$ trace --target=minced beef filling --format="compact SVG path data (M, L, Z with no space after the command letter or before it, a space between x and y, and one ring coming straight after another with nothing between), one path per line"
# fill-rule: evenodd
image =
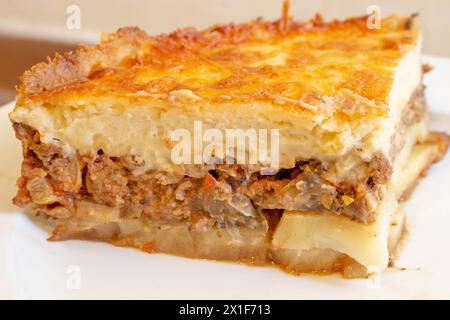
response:
M281 170L274 176L263 176L258 173L249 174L240 165L220 165L206 173L202 179L186 176L175 179L161 172L148 172L144 174L135 175L136 168L143 165L133 157L114 158L104 154L101 150L93 157L81 156L65 151L63 145L58 141L50 145L42 143L36 131L23 125L15 124L16 134L23 141L24 157L22 168L22 177L18 180L19 191L14 200L15 205L24 207L33 202L37 209L57 218L67 217L75 213L75 201L86 200L112 207L118 208L123 216L136 217L143 215L170 222L186 219L194 220L213 219L215 223L249 224L260 216L277 209L302 210L319 210L324 208L339 212L346 208L345 212L363 212L368 216L365 197L359 197L376 189L375 178L371 178L365 185L363 190L356 190L351 186L333 186L321 176L328 170L317 161L298 161L294 168ZM345 196L356 200L351 204L345 205Z

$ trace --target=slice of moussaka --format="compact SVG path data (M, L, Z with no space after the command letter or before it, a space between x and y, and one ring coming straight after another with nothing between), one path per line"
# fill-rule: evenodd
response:
M50 240L82 239L107 241L115 245L136 247L148 252L160 252L189 257L278 265L293 273L316 272L339 272L348 277L362 277L387 269L404 230L405 214L402 205L425 170L445 154L449 140L446 134L428 131L421 59L421 35L413 17L390 16L381 20L381 29L368 29L365 17L328 22L317 16L307 23L285 18L272 22L260 19L241 24L218 25L202 31L187 27L170 34L151 36L137 28L123 28L112 34L103 35L100 43L93 47L84 46L33 67L21 76L16 107L10 115L16 135L23 145L23 162L15 204L46 218L53 228Z

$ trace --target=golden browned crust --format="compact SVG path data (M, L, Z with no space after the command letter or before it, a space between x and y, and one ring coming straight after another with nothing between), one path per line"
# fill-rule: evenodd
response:
M46 63L39 64L23 74L19 88L19 104L34 101L56 102L67 99L92 98L110 96L132 99L165 99L172 90L189 89L200 99L193 99L192 104L243 102L266 102L306 112L319 113L329 112L330 106L345 115L376 115L385 114L387 110L387 101L392 84L394 67L402 56L415 45L418 39L418 31L412 27L411 19L393 16L383 20L381 30L369 30L366 26L367 16L340 21L325 22L319 15L313 19L304 23L291 20L286 24L283 19L271 22L258 19L247 23L220 25L201 31L191 28L182 29L168 35L150 36L137 28L123 28L112 34L104 35L100 44L94 47L81 46L78 50L57 56ZM324 103L325 97L333 97L335 103Z

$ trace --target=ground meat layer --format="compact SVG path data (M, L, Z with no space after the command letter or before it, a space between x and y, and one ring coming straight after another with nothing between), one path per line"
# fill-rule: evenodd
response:
M370 173L355 185L343 183L334 184L326 180L327 167L314 160L298 161L294 168L283 169L273 176L265 176L258 173L249 173L245 167L237 165L219 165L206 172L202 178L188 176L176 177L160 172L139 173L143 164L135 157L112 157L105 154L100 150L94 156L81 156L70 150L62 143L56 140L50 144L41 142L38 131L17 123L14 128L23 145L24 160L22 167L22 177L18 180L19 191L14 201L16 205L24 207L32 203L35 209L56 218L69 216L75 212L74 201L88 201L118 209L123 217L138 217L142 215L167 223L172 223L182 220L194 221L196 225L211 224L220 226L245 224L256 225L268 214L284 209L291 210L328 210L365 220L370 216L374 201L380 200L379 187L385 183L389 177L383 167L388 165L381 159L376 158L363 169Z

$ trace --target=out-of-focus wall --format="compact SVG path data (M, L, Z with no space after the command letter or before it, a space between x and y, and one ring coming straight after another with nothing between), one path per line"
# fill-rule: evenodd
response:
M111 32L122 26L137 25L151 33L169 32L179 27L192 26L203 28L215 23L247 20L259 16L270 19L279 18L282 0L13 0L0 0L0 33L18 33L23 34L32 33L38 35L43 31L50 36L69 41L95 41L99 32L104 31ZM420 12L424 36L424 52L431 54L450 56L450 0L291 0L291 14L300 19L307 19L317 12L321 12L326 18L354 16L365 14L368 5L378 5L383 15L399 12L407 14ZM66 29L67 10L68 5L78 5L81 10L81 31L70 31Z

